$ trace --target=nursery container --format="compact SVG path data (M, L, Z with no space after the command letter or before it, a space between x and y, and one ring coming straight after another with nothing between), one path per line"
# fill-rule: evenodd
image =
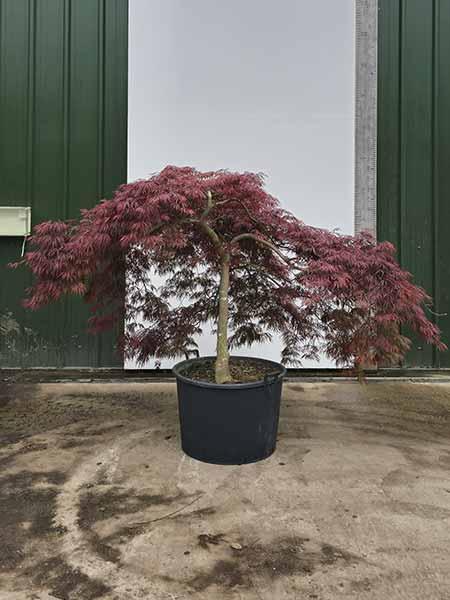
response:
M187 360L177 364L173 369L177 382L178 399L182 447L184 452L195 459L205 462L219 464L241 464L255 462L266 458L274 452L276 444L283 377L286 372L285 367L278 363L262 359L255 359L271 368L270 372L259 381L249 383L227 384L217 384L192 379L184 374L193 363L214 359L214 357L205 357ZM242 360L246 357L235 357Z

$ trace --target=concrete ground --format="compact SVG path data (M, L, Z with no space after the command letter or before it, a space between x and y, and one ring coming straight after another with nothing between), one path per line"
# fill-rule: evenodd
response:
M250 465L231 467L202 464L182 454L179 445L175 387L173 383L120 383L0 384L0 586L0 600L96 599L201 600L399 599L416 600L450 599L450 383L290 383L285 385L277 453L265 461Z

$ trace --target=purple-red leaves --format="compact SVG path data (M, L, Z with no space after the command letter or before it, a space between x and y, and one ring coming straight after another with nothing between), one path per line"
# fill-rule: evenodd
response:
M293 363L325 353L339 363L399 362L410 344L400 331L405 324L427 341L443 350L438 329L427 318L423 308L431 301L423 290L412 284L410 274L401 269L395 259L395 248L388 242L376 244L370 235L346 236L305 225L291 214L281 209L279 202L265 191L261 174L220 171L203 173L189 167L180 168L171 166L149 179L122 185L111 200L104 200L92 209L82 211L79 221L43 223L35 227L30 242L32 249L21 262L29 267L36 278L25 305L33 310L66 294L82 294L92 307L93 315L89 322L92 332L102 331L126 320L129 326L126 335L120 337L120 345L126 354L144 362L150 357L175 356L191 352L205 324L216 321L218 310L218 247L205 232L205 224L216 232L221 246L231 257L230 306L230 342L233 347L268 340L274 331L284 339L283 361ZM165 275L163 283L155 284L154 273ZM208 207L207 197L210 191L214 203Z

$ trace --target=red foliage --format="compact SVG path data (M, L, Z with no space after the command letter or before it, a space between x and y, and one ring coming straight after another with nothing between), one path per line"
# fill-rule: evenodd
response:
M409 346L409 340L400 333L400 327L406 325L417 332L425 341L443 349L438 330L426 317L423 306L431 301L424 291L412 284L410 274L401 269L394 258L395 248L387 242L378 244L368 235L347 236L308 226L281 208L277 200L264 190L262 175L221 171L204 173L191 168L166 167L159 175L119 187L113 198L83 212L79 221L43 223L35 227L32 238L33 249L22 260L37 277L25 305L35 309L68 293L83 295L92 308L91 330L97 332L121 322L125 315L129 326L120 343L127 355L143 363L150 357L173 357L190 351L206 323L217 320L218 304L219 252L202 224L212 228L231 257L231 274L229 296L230 347L270 340L272 332L280 333L284 341L283 362L294 364L323 352L341 364L398 362ZM164 283L157 288L151 278L154 272L165 276ZM208 191L212 196L212 204L207 206Z

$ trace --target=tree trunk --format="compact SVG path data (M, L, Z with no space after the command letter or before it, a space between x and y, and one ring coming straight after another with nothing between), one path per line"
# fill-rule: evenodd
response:
M219 291L219 311L217 329L217 355L215 369L215 375L216 383L221 384L232 381L229 366L228 335L228 321L229 307L228 303L230 260L230 256L226 253L222 256L221 263L221 271Z

